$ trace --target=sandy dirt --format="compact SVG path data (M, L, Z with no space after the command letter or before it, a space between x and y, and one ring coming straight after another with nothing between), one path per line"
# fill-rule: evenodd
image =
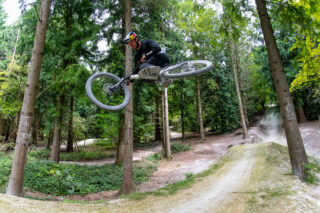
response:
M290 173L290 166L287 159L282 167L277 165L267 173L262 173L267 171L261 163L267 160L261 160L256 150L255 144L247 144L237 159L226 164L214 174L194 183L191 188L181 191L177 194L166 197L158 197L150 196L146 199L142 201L129 201L125 199L114 199L110 201L104 201L100 204L69 204L58 202L53 202L35 201L3 195L0 195L0 210L8 210L8 212L26 212L22 209L27 208L29 212L143 212L260 212L253 209L248 211L248 206L252 200L252 194L248 193L242 196L234 192L258 191L263 189L263 187L273 187L272 182L279 184L287 184L276 186L281 188L285 187L289 188L289 192L295 191L294 196L286 196L287 199L272 201L280 205L279 208L269 208L269 210L263 212L320 212L320 188L317 186L308 186L304 184L292 177L288 178L286 173ZM231 146L240 147L244 146L235 146L243 143L262 142L267 142L277 139L280 144L284 144L283 137L283 133L277 136L273 139L261 132L258 127L249 128L249 139L244 141L241 135L233 134L214 136L215 135L207 136L207 140L203 143L194 143L198 140L193 138L185 140L183 143L192 144L191 150L173 155L173 160L165 160L161 161L159 168L153 175L149 182L143 183L137 186L138 191L149 191L158 189L170 183L185 179L185 174L196 174L207 169L221 158ZM306 150L310 154L320 159L320 131L318 122L308 122L299 126ZM161 145L148 150L135 150L134 157L138 160L144 159L148 155L161 150ZM262 193L261 198L257 198L257 204L252 205L264 209L263 205L267 206L271 203L258 204L266 196ZM273 177L267 176L279 167L280 173ZM101 196L93 196L93 199L86 198L89 200L99 199L108 197L107 195ZM45 204L41 210L36 206ZM261 186L264 181L269 185ZM299 203L299 207L295 207L294 203ZM114 196L116 192L109 192ZM257 180L253 184L252 180ZM279 175L282 179L278 180ZM289 211L282 211L285 209Z

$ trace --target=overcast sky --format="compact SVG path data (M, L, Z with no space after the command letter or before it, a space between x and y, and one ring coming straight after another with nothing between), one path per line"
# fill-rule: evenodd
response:
M8 16L8 18L6 20L6 24L9 25L13 23L17 20L19 15L20 15L20 11L19 7L18 0L6 0L3 4L3 6Z

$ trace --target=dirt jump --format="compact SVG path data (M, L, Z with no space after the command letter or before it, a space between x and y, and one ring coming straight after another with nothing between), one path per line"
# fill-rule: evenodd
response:
M190 151L175 154L172 160L161 160L158 170L154 173L149 182L143 183L136 188L142 195L133 199L129 197L108 199L101 195L97 201L76 201L81 203L34 200L9 196L0 193L0 212L136 212L320 212L320 187L316 185L309 185L292 175L287 149L282 142L283 138L278 137L280 142L262 140L265 136L255 127L249 130L249 139L244 141L240 135L234 134L215 136L208 136L206 142L196 143L197 139L189 139L183 142L193 145ZM299 125L306 149L309 155L320 159L320 147L319 143L320 131L318 122L311 122ZM168 184L186 179L186 174L192 176L189 186L170 194L164 187ZM140 156L143 160L144 156L157 150L157 147L152 150L136 150L136 156Z

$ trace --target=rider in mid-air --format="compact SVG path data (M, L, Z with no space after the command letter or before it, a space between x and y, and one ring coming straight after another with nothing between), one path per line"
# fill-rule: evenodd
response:
M157 80L157 75L163 67L168 66L170 62L169 58L165 52L165 49L161 49L159 45L154 41L150 39L139 41L137 34L134 32L129 32L123 41L124 43L129 45L132 48L136 50L134 58L135 66L135 74L139 73L139 76L142 72L144 76L145 75L150 76L150 79Z

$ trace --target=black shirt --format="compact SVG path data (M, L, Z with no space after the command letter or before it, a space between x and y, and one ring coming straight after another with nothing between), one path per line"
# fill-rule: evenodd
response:
M141 41L141 47L138 51L137 49L134 57L135 65L139 62L143 55L144 53L145 55L147 60L154 55L155 55L161 51L161 49L159 45L155 42L153 40L147 39Z

